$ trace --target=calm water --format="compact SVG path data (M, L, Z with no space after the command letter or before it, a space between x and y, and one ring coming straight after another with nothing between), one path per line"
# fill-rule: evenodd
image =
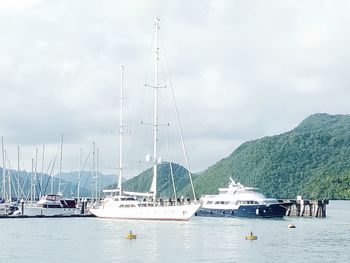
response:
M190 222L163 222L123 221L92 218L52 219L28 219L0 220L1 237L0 242L0 262L112 262L286 262L350 262L350 201L331 201L327 208L328 215L327 219L307 218L286 218L282 220L205 218L195 217ZM251 230L259 237L257 241L248 241L244 238ZM137 240L129 240L123 239L131 228L137 236ZM296 224L296 229L287 228L289 223Z

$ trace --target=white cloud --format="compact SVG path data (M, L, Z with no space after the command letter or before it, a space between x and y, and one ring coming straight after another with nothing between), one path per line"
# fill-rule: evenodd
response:
M348 88L349 78L347 65L350 58L348 29L350 24L349 12L350 6L347 1L176 1L132 1L92 0L18 1L0 1L0 121L0 135L4 136L10 159L14 161L17 144L23 148L23 159L28 165L37 147L47 143L48 159L56 152L61 134L65 134L64 169L69 170L78 169L79 147L88 149L94 140L101 149L101 170L108 170L117 164L118 150L119 94L119 64L125 64L125 117L127 130L126 163L130 174L146 168L143 157L152 150L152 128L140 124L141 120L147 122L152 121L152 92L143 86L145 82L152 84L153 79L150 55L154 17L161 16L162 37L166 47L169 64L189 155L194 171L202 170L232 152L241 142L286 131L294 127L306 116L315 112L348 113L350 92ZM175 140L177 131L169 129L169 140ZM182 158L174 151L174 158L184 163ZM161 147L161 153L166 160L166 149ZM161 137L166 135L161 128ZM172 103L168 96L167 105Z
M1 0L0 3L0 10L3 9L3 10L14 9L25 9L33 6L39 4L45 0Z

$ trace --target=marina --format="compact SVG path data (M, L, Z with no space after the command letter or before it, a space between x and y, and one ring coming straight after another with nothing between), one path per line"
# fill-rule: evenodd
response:
M211 263L350 262L350 116L347 65L349 39L346 30L350 25L348 17L350 4L327 1L276 1L272 3L243 1L144 1L86 1L0 0L1 61L0 66L0 152L0 262L19 263L116 263Z
M45 219L21 219L1 220L0 229L4 238L0 239L0 262L19 263L23 262L30 263L47 262L48 257L54 253L59 247L60 257L50 257L50 261L56 263L64 261L68 263L81 262L152 262L156 263L165 262L173 263L180 262L266 262L277 263L282 261L287 262L350 262L350 256L347 250L347 246L350 242L349 231L350 201L335 201L331 200L328 209L326 218L285 217L284 219L275 219L213 218L195 217L185 222L168 222L102 219L90 217L84 218L75 217L70 219L55 218ZM244 239L252 231L258 240L251 241ZM138 238L131 240L125 239L131 230ZM289 224L296 225L294 229L287 228Z
M288 199L278 200L279 204L289 204L289 206L285 208L285 213L278 216L274 216L273 218L294 217L325 218L327 215L327 205L329 205L329 200L314 200L302 199L299 197L295 199ZM91 214L87 206L92 206L85 200L80 203L80 208L70 209L62 209L58 212L57 209L50 209L54 212L50 213L41 211L46 210L51 210L49 209L37 210L38 212L33 214L32 210L30 208L28 213L24 206L22 212L12 215L6 214L0 215L0 219L13 219L20 218L24 219L41 218L67 218L80 217L82 218L95 217L95 215ZM167 205L170 208L176 203L186 202L191 203L191 200L171 199L166 201L158 198L155 204ZM221 209L217 214L203 215L207 217L235 217L228 214L223 213ZM203 213L203 208L200 207L194 215L199 216L198 213ZM132 198L131 203L142 204L142 202L136 201ZM254 216L239 216L249 218L257 217L256 213Z

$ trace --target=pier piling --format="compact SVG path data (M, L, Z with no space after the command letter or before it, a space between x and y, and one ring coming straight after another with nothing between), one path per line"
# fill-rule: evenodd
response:
M283 202L289 203L292 205L287 209L286 214L286 216L309 217L313 217L322 218L326 217L326 205L330 204L329 203L329 200L323 199L325 200L315 200L301 199L299 196L297 199L293 199L283 200Z

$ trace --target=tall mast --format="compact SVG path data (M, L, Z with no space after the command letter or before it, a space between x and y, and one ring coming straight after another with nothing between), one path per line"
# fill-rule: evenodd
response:
M37 169L38 161L38 148L36 148L35 163L35 168L34 179L34 183L33 187L34 191L34 200L35 202L36 194L36 183L38 179Z
M43 144L42 153L41 171L40 182L40 194L39 199L43 193L42 194L43 185L43 181L44 165L45 149L45 144Z
M58 186L58 193L61 193L61 179L62 167L62 163L63 147L63 139L64 135L62 135L61 138L60 153L60 164L59 171Z
M17 200L19 200L20 196L20 150L18 146L17 149L17 180L18 178L17 183Z
M79 174L78 178L77 193L77 201L79 205L80 202L80 183L82 172L82 148L80 148L79 164Z
M94 180L96 179L95 176L95 159L96 161L95 157L96 159L95 154L95 142L93 142L93 159L92 168L93 178ZM92 191L93 195L92 193L93 199L94 199L94 191L95 193L94 184L97 182L95 181L93 181L92 186ZM96 194L95 198L96 198L97 201L97 194L96 192L95 194Z
M123 195L122 194L122 180L123 160L123 78L124 68L122 64L120 67L121 80L120 97L120 127L119 138L119 175L118 182L119 196Z
M99 167L99 148L97 148L96 151L96 171L95 175L96 181L95 187L96 195L96 199L99 199L100 198L99 187L99 179L98 175Z
M6 162L8 161L9 170L8 177L8 199L10 204L12 201L11 181L11 175L10 168L11 170L10 160L7 160L7 154L5 150L5 154Z
M2 171L2 199L5 200L6 196L5 197L6 193L6 180L5 182L6 170L5 157L4 146L4 142L3 137L1 137L2 149L3 168Z
M34 160L32 157L31 161L32 159L32 163L31 176L30 191L30 200L32 204L33 202L33 195L34 193L33 188L34 182L33 178L34 174Z
M153 178L151 187L150 192L153 193L153 198L154 202L156 200L157 190L157 158L158 160L157 153L158 129L158 95L159 83L158 82L159 64L158 66L159 60L159 51L158 38L159 24L160 20L159 17L156 17L155 22L155 50L153 50L153 53L155 53L155 72L154 87L153 85L154 91L154 122L153 124L154 128L153 161Z

